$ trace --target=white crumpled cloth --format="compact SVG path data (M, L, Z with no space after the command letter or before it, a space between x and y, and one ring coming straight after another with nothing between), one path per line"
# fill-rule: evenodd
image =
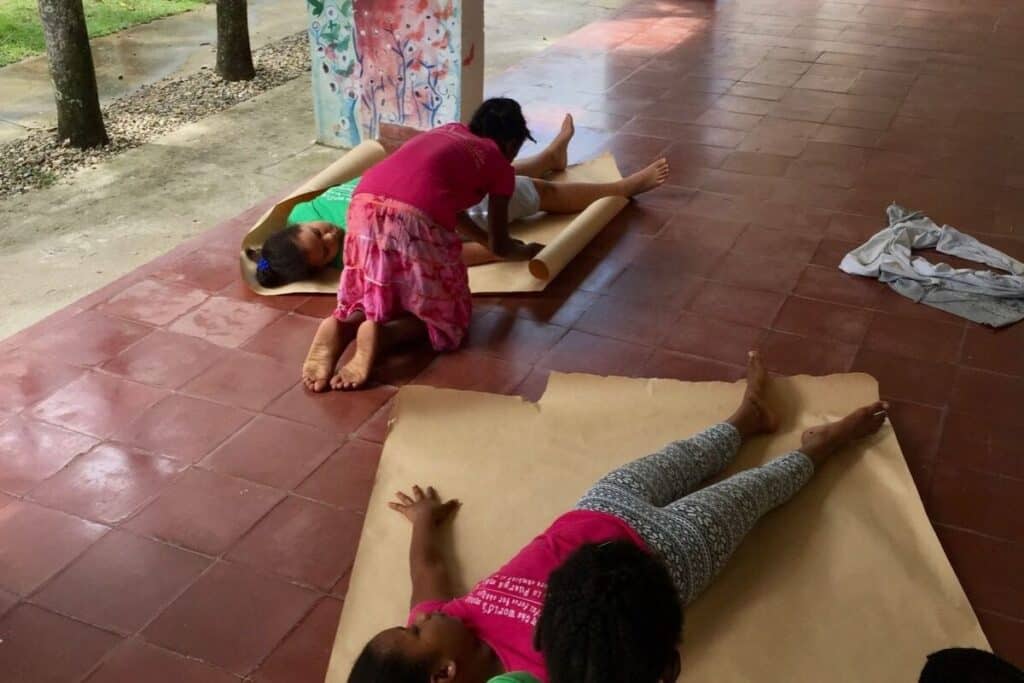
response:
M877 278L905 297L992 327L1006 326L1024 318L1024 263L1013 258L947 225L940 226L920 212L911 212L895 203L887 208L889 226L846 255L839 266L846 273ZM998 273L988 270L958 269L944 263L934 264L919 256L913 256L913 249L935 248L938 252L980 262L1008 273Z

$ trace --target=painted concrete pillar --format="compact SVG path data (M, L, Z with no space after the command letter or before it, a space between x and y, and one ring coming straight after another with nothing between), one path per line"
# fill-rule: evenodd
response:
M307 0L310 23L314 101L318 142L348 149L365 139L377 137L380 123L397 123L425 130L447 123L467 119L482 100L484 48L483 31L483 0Z

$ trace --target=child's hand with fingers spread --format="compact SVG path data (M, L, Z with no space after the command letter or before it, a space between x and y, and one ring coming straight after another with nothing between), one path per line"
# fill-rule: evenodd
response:
M426 494L418 485L412 487L412 497L401 491L395 493L397 500L388 504L390 508L404 515L413 524L428 522L435 526L439 526L452 517L461 504L457 499L442 502L435 489L429 485L426 490Z

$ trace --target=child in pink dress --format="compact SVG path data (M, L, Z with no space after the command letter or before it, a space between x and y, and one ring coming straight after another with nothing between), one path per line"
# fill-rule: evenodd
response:
M349 212L344 248L344 268L338 291L338 305L332 317L321 324L302 373L306 387L320 392L330 386L336 389L357 389L367 381L378 351L425 336L436 351L449 351L460 347L470 323L471 302L467 269L461 257L462 245L457 231L458 215L489 196L488 229L491 252L504 259L527 260L537 253L541 245L527 245L508 236L508 202L516 184L512 162L525 140L532 139L518 102L503 97L484 101L467 126L452 123L417 136L365 174L355 190ZM357 346L351 359L330 377L338 358L354 337Z

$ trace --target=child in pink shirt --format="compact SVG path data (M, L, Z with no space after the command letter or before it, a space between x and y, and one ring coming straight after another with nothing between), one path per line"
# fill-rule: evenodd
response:
M435 350L448 351L460 347L470 320L471 302L467 269L462 259L462 245L457 229L457 216L487 197L489 249L499 258L527 261L541 249L540 245L526 245L508 235L508 203L515 186L515 172L511 164L526 139L532 139L518 102L505 98L485 100L466 127L455 122L416 136L365 174L355 190L349 209L336 311L319 328L303 370L303 382L312 390L337 389L357 389L367 381L379 350L426 336ZM355 355L331 377L340 355L354 338Z
M746 395L730 419L614 470L597 482L569 513L564 514L494 574L481 581L466 596L454 597L451 578L440 549L438 530L458 509L458 501L442 502L433 488L414 487L412 496L399 492L391 507L413 522L410 561L412 584L411 612L406 626L387 629L370 640L355 662L348 683L481 683L507 672L524 672L546 683L672 683L681 669L677 647L682 627L682 607L694 599L710 582L758 519L793 496L832 455L854 440L877 431L885 421L887 405L880 402L858 409L842 420L806 430L800 449L704 488L699 486L731 463L744 439L775 430L779 420L765 402L766 375L757 354L751 351Z

